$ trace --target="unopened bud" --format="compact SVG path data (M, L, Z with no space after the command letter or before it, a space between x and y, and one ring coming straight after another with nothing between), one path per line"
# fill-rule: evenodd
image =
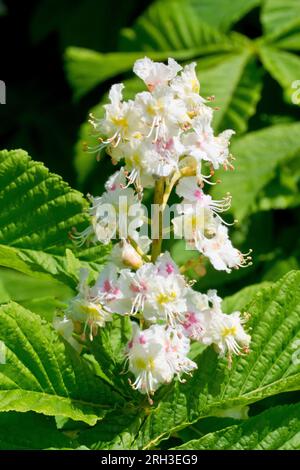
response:
M131 244L125 241L121 249L121 256L123 264L134 269L137 269L141 267L143 263L142 258L133 247Z

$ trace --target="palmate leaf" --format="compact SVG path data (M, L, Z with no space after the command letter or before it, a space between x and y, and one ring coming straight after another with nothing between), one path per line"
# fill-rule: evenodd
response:
M44 416L31 412L26 413L6 412L0 412L0 450L35 450L53 448L61 449L74 447L73 441L61 432L57 430L54 418Z
M287 0L283 1L279 0L267 0L263 5L261 15L261 19L265 35L263 41L268 44L275 44L277 47L295 51L300 50L300 3L296 0Z
M262 80L262 72L258 67L257 63L250 50L246 48L239 53L223 56L222 60L215 65L209 66L209 60L201 59L198 63L197 71L201 86L201 94L204 96L214 95L216 97L214 104L220 108L214 115L214 128L217 130L234 129L236 133L243 133L247 128L248 119L255 113L257 103L261 96Z
M290 104L300 104L299 93L293 88L293 84L299 79L300 73L300 57L292 53L280 50L270 46L261 46L259 49L261 59L265 67L276 81L281 85L285 92L287 99ZM297 95L295 100L292 96L294 94ZM296 83L297 87L299 90L299 84Z
M227 427L221 430L208 434L197 440L192 440L175 448L182 450L186 449L191 450L300 450L300 404L287 406L280 406L272 408L259 415L244 421L240 424Z
M262 0L242 0L244 1L236 0L179 0L179 3L187 2L191 4L199 14L207 23L223 31L227 31L230 27L254 8L262 3Z
M234 172L221 172L220 177L223 184L215 186L212 192L213 197L217 199L228 192L232 194L232 210L234 214L240 222L253 211L257 199L261 190L273 179L275 170L278 165L283 162L287 162L300 155L300 146L299 137L300 125L297 123L278 125L250 133L235 140L231 147L232 154L237 158Z
M230 370L225 361L221 361L210 348L204 351L198 358L198 369L186 384L176 384L161 390L157 397L157 405L150 410L140 430L137 440L139 448L151 448L177 430L185 427L203 417L215 415L221 410L225 410L250 404L269 396L286 391L300 390L300 364L292 360L295 342L300 338L300 291L299 286L300 272L291 272L271 287L267 287L256 294L246 309L251 315L250 325L252 338L250 355L236 357Z
M15 303L10 303L0 307L0 340L4 342L6 351L6 363L0 366L0 411L17 411L21 412L32 411L52 416L57 415L85 422L92 425L115 407L123 403L121 396L93 374L88 365L69 345L64 343L50 325L43 323L39 316Z
M266 0L263 4L261 14L261 20L264 30L265 34L277 33L284 30L286 31L294 25L295 20L299 19L300 11L300 5L298 0Z
M136 21L133 27L122 31L120 45L122 50L139 51L178 51L185 51L187 57L197 54L202 50L206 53L221 51L231 49L232 45L227 37L217 29L215 25L209 25L199 10L197 2L186 0L160 0L153 3Z
M117 75L130 70L137 59L143 57L145 53L154 60L164 60L171 57L180 61L193 59L205 55L231 51L241 46L234 41L228 38L210 25L206 24L196 7L188 2L180 2L180 8L178 8L178 1L172 2L158 2L153 4L137 21L132 29L125 29L120 44L122 51L104 54L81 48L67 48L66 53L66 72L76 98L80 97L102 82Z

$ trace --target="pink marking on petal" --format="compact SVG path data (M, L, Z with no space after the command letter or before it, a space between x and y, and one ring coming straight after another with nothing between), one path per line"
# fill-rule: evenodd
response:
M128 344L128 348L131 349L133 345L133 340L131 340Z
M174 271L174 266L170 263L166 263L166 271L168 274L172 274Z
M107 292L111 292L112 287L110 281L107 279L106 279L103 284L103 291L109 293Z
M165 147L165 149L168 150L172 149L173 145L174 145L174 141L172 137L166 142Z
M141 335L139 338L139 343L142 344L146 344L146 340L144 336L145 335Z
M196 189L198 190L195 190L193 194L195 197L195 198L199 200L202 199L203 195L203 193L200 189Z

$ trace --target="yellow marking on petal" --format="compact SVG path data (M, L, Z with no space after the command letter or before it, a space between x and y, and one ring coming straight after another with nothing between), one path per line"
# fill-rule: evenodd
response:
M124 128L128 127L128 122L126 118L122 117L120 117L116 116L111 118L112 123L116 125Z
M159 294L156 298L157 302L162 305L166 303L171 302L175 300L177 296L176 292L173 291L167 294L162 294L164 293Z
M99 311L95 306L85 305L81 305L80 308L83 313L92 318L98 318L99 316Z
M236 335L237 331L237 328L233 326L234 327L228 328L230 327L225 327L222 331L222 336L225 337L231 335L233 336Z
M192 79L191 82L191 87L193 92L195 93L199 93L200 89L200 87L199 83L197 79Z
M139 357L134 359L133 360L133 364L136 369L143 370L149 370L153 371L155 367L155 363L153 358L151 357L146 360L143 358Z

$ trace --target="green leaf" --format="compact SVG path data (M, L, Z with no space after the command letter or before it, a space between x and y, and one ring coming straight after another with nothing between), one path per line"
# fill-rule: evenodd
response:
M56 448L60 449L65 448L72 448L74 445L71 439L56 429L55 422L53 418L48 417L29 412L27 413L5 412L0 412L0 450L35 450L51 448Z
M17 411L22 412L33 411L52 416L58 415L85 422L92 425L117 405L122 404L122 398L100 379L95 376L88 367L88 363L77 354L69 345L64 343L50 326L41 321L40 317L15 303L10 303L0 307L0 338L6 346L6 364L0 366L0 411Z
M275 177L266 187L264 187L262 192L259 196L257 203L257 210L285 209L295 207L300 204L300 195L299 191L300 185L300 171L298 158L295 159L278 166Z
M29 276L20 272L5 268L0 268L0 304L13 300L32 311L39 314L45 320L52 322L54 317L58 310L63 310L66 306L66 301L71 297L75 295L73 291L68 286L51 279L47 279Z
M21 150L5 151L0 151L0 201L2 209L0 216L0 265L17 270L26 274L45 277L51 276L62 282L74 287L76 286L80 267L89 267L98 271L111 247L99 244L91 248L76 248L67 235L74 226L80 231L88 225L88 217L86 213L88 203L78 191L73 190L58 176L49 172L42 164L31 160L27 153ZM68 248L72 248L76 254L77 258Z
M212 193L213 197L217 199L228 192L232 194L232 210L239 223L254 210L256 201L261 191L274 176L276 167L282 162L288 161L300 154L300 146L299 137L300 125L297 123L290 124L277 125L268 128L250 133L235 140L231 147L232 154L237 158L234 172L223 172L220 176L223 184L214 186Z
M228 38L214 27L206 23L204 17L199 10L196 2L183 0L155 1L137 20L132 28L123 30L121 44L122 50L139 51L169 51L180 51L185 52L187 58L197 55L202 51L206 54L212 52L228 50L232 47Z
M242 0L244 1L236 0L181 0L180 3L188 1L191 3L201 18L207 23L226 32L230 27L254 8L262 3L262 0Z
M124 352L128 343L131 338L132 332L131 322L129 318L116 315L111 323L108 323L105 328L100 330L97 336L89 345L91 351L98 363L101 369L101 376L116 388L122 394L126 394L132 396L132 391L128 385L128 377L124 373L126 366L124 359Z
M210 417L201 419L195 423L179 431L178 430L178 435L185 444L187 441L198 440L205 435L209 433L215 432L233 425L239 424L242 420L226 417Z
M271 286L271 282L263 282L263 283L251 285L244 288L232 295L224 298L222 303L222 307L224 312L230 313L234 311L239 311L243 312L256 293L262 289L266 287Z
M299 94L295 89L295 84L298 90L300 85L296 83L300 75L300 57L297 56L289 52L283 51L267 46L261 46L259 51L262 62L273 78L281 85L285 92L288 103L299 105L300 101Z
M300 10L300 5L298 0L266 0L263 4L261 12L261 20L264 30L264 34L277 33L282 31L286 31L292 27L293 27L295 20L299 20Z
M248 48L238 54L224 56L222 61L208 68L209 60L203 59L199 61L197 69L201 87L201 95L208 96L214 95L216 98L213 104L221 108L214 114L214 127L218 130L223 130L228 128L232 128L238 133L244 132L247 128L248 119L255 113L257 103L261 96L262 80L262 74Z
M107 415L101 422L97 423L94 427L82 432L78 437L78 441L89 448L97 450L123 450L134 449L137 447L134 443L135 436L137 433L142 422L142 417L143 415L135 410L130 409L129 405L120 412L115 411Z
M192 2L182 2L174 1L166 3L162 2L154 3L136 22L133 28L123 30L123 38L120 44L123 51L104 54L86 49L72 47L67 49L65 54L67 76L77 99L104 81L132 69L134 62L144 56L145 50L148 56L154 60L165 60L169 57L179 60L186 60L205 55L231 51L237 48L236 41L228 38L217 30L203 21L200 13Z
M247 307L247 311L252 315L248 327L252 327L251 334L252 338L251 351L248 355L235 358L230 370L225 361L220 360L212 349L208 349L197 359L198 369L186 384L177 384L164 388L157 397L157 405L152 408L141 429L138 438L139 448L152 448L175 431L185 427L203 417L215 415L221 410L226 410L247 405L278 393L300 389L300 365L291 359L294 349L295 341L300 338L300 272L291 272L273 286L263 289L255 295L253 299Z
M32 161L26 152L22 150L14 150L10 151L2 150L0 154L0 203L2 208L0 216L0 243L16 247L29 249L42 250L55 254L61 254L67 246L71 246L67 233L75 226L79 228L83 227L86 217L82 212L89 206L80 193L72 189L57 175L50 173L42 163Z
M300 404L295 405L274 407L257 416L245 421L240 424L227 427L221 430L206 435L200 439L190 441L176 448L182 450L186 449L191 450L295 450L300 449Z
M133 67L134 62L142 56L140 52L124 53L120 52L103 54L95 51L76 47L70 47L66 49L65 58L65 63L67 76L71 85L74 90L74 94L75 98L79 98L91 90L97 85L110 78L127 71ZM166 54L153 54L153 59L166 59Z

